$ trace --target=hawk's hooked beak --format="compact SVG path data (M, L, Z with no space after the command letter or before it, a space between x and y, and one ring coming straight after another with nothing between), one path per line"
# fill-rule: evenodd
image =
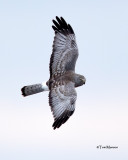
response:
M84 78L83 80L83 84L85 84L86 80Z
M83 82L84 85L86 81L86 79L80 78Z

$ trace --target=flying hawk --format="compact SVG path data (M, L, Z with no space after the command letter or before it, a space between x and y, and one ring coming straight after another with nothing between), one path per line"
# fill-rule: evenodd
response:
M78 57L78 49L75 38L75 34L71 26L61 17L56 17L56 20L53 20L54 25L52 27L55 32L55 37L54 37L52 54L51 55L49 68L50 72L50 77L48 81L44 83L37 84L25 86L21 89L22 93L23 96L27 96L38 93L44 91L49 91L49 104L54 117L54 121L53 125L52 125L54 129L58 128L68 120L70 116L74 113L75 109L75 103L77 98L77 94L75 88L83 85L86 81L85 76L81 75L75 73L75 67L76 61Z

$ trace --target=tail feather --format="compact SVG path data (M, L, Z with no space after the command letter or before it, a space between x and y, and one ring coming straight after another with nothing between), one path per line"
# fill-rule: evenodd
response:
M24 97L27 96L31 95L45 91L46 91L50 90L48 88L48 86L46 86L46 82L45 84L37 84L25 86L21 89L22 94Z

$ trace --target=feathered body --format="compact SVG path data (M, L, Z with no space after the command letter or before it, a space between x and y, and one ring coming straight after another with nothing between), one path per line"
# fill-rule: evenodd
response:
M71 26L68 24L66 22L62 17L60 18L56 17L56 22L54 19L53 21L54 25L51 27L55 30L55 35L53 43L53 49L52 54L50 60L49 68L50 72L50 77L46 84L47 88L45 85L45 90L49 90L49 105L51 106L51 110L53 114L54 118L53 128L55 129L60 127L63 123L65 123L74 112L75 108L75 103L77 98L77 94L75 90L75 86L76 87L82 86L85 82L86 80L84 76L75 73L75 69L76 61L78 57L78 50L75 38L75 35L73 30ZM26 86L22 88L22 94L25 96L30 95L32 94L26 94L29 87L27 86ZM44 90L44 86L38 85L37 93L42 91ZM35 94L35 90L34 89L33 94Z

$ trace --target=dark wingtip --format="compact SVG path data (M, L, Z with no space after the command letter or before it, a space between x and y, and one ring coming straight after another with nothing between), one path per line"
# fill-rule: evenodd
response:
M56 19L60 17L56 16Z
M69 29L72 34L74 34L74 31L70 24L68 24Z
M52 126L54 130L57 128L58 128L68 120L70 116L75 112L73 111L68 111L66 110L59 118L55 119L55 120Z
M67 24L67 23L63 17L60 17L60 19L57 15L56 17L56 20L53 19L52 21L54 24L52 27L54 31L59 32L63 33L61 34L67 34L65 35L70 34L74 34L74 32L71 26L69 25L71 24Z
M56 28L53 24L52 27L55 32L58 31L59 32L58 28Z

